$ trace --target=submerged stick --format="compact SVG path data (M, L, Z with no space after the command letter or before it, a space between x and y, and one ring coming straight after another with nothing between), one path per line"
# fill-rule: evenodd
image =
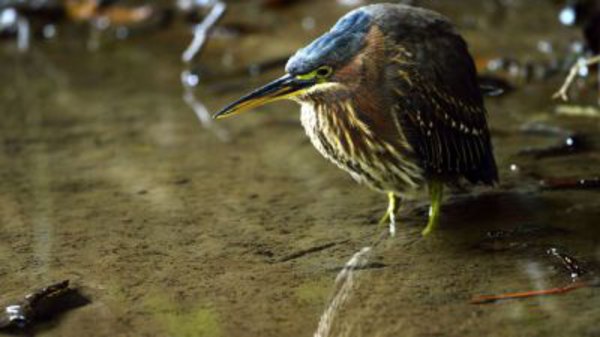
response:
M192 109L203 126L212 131L223 141L229 141L229 136L225 131L219 128L214 124L209 111L204 104L196 96L194 92L194 87L199 83L199 77L191 72L191 68L190 64L194 57L201 51L205 44L209 32L223 15L227 7L225 3L221 1L215 1L210 12L203 21L196 25L194 29L194 36L192 41L186 50L182 53L182 59L186 65L181 74L181 81L184 89L183 98L184 102Z
M348 260L336 277L334 285L335 289L332 297L325 311L321 314L317 329L312 337L330 337L334 321L341 308L349 299L355 286L356 286L358 271L363 270L368 265L370 256L375 248L379 246L385 239L389 237L389 231L384 231L376 240L373 244L363 247Z
M204 20L200 23L195 26L194 31L194 37L192 41L188 47L182 55L182 59L185 63L189 62L200 52L204 45L207 38L209 32L212 28L224 14L226 9L226 4L220 1L214 2L214 4L210 12Z
M551 97L554 99L560 98L564 101L569 101L568 95L568 91L578 73L580 69L596 64L600 63L600 55L597 55L586 59L582 59L575 63L571 68L568 75L560 89Z
M600 118L600 108L594 106L588 105L568 105L557 105L555 110L558 115L572 116L579 117L585 117Z
M521 299L535 297L540 296L544 296L562 294L578 289L593 286L593 284L589 282L575 282L562 287L553 288L549 289L537 290L518 292L508 293L496 295L489 295L477 296L471 299L470 304L484 304L491 303L502 300Z
M333 322L339 310L343 306L350 296L354 286L356 274L355 271L365 265L368 261L368 257L374 247L368 246L364 246L360 251L356 252L344 266L342 270L337 276L335 282L336 288L334 295L326 309L322 314L320 318L317 330L314 334L314 337L329 337L333 324Z
M75 288L70 287L69 280L65 280L37 290L27 295L21 300L6 306L0 312L0 331L5 332L23 332L34 327L35 324L52 318L66 311L80 307L90 303L90 300L84 296Z

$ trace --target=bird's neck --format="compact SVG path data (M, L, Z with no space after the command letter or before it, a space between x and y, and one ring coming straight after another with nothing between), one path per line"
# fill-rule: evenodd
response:
M338 93L333 100L330 92L328 96L313 95L310 100L306 100L301 103L302 107L301 112L301 122L306 132L313 144L324 156L329 157L334 153L349 158L359 155L363 155L366 143L374 142L376 138L370 126L363 118L364 117L355 105L356 101L353 96L347 93Z

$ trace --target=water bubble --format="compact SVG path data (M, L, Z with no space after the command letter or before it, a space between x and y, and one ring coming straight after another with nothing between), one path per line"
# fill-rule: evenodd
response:
M575 145L575 139L572 137L568 137L567 139L566 137L565 143L567 146L571 147Z
M228 51L224 53L221 59L221 63L222 63L224 67L231 68L235 65L235 58L232 52Z
M489 61L487 65L488 70L493 71L497 71L501 70L504 65L504 64L503 60L498 58L499 59L494 59Z
M44 38L49 39L53 38L56 36L57 32L56 26L52 24L48 24L43 27L42 34Z
M302 26L304 30L309 31L315 29L316 23L315 19L312 17L304 17L302 21Z
M95 20L94 21L94 27L100 30L104 30L108 28L109 28L111 22L109 18L105 17L100 17Z
M585 44L583 42L579 41L576 41L571 44L570 49L573 53L581 53L583 52L585 48Z
M576 14L574 8L570 7L567 7L562 10L559 15L559 20L563 25L567 26L571 26L575 24L576 18Z
M542 40L538 42L537 47L539 51L543 53L550 54L553 52L553 48L552 44L548 41L544 40Z
M7 27L12 26L16 23L17 17L18 16L17 11L13 8L9 8L4 10L0 13L0 28L3 27Z
M190 71L184 71L181 76L182 76L182 81L186 87L194 87L198 85L200 80L198 75Z
M579 64L578 71L579 76L583 77L587 77L589 74L589 68L587 64L587 60L584 58L580 58L578 61Z

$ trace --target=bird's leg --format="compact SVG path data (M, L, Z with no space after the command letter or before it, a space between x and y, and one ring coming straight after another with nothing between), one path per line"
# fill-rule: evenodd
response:
M382 218L380 219L379 224L381 225L385 223L389 220L389 227L390 235L393 236L395 235L396 215L398 208L398 204L396 196L393 192L388 192L388 207L386 212Z
M439 220L440 207L442 199L443 193L443 183L439 181L431 181L428 185L431 203L429 211L429 218L427 226L422 232L422 236L427 236L437 227Z
M382 217L378 222L379 225L382 225L386 223L390 217L390 211L392 207L391 208L393 201L394 203L393 198L395 198L392 193L388 192L388 207L385 213Z

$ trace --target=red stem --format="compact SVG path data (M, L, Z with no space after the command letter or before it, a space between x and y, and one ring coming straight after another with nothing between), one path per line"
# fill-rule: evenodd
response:
M520 292L508 293L496 295L491 295L477 296L471 299L470 304L484 304L502 300L517 299L534 297L539 296L553 295L566 293L574 290L590 286L590 282L577 282L561 287L548 289L528 291Z

